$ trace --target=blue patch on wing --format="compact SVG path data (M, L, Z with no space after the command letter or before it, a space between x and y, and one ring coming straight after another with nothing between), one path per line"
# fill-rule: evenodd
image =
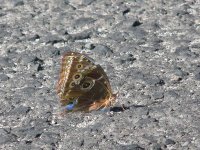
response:
M74 106L74 104L70 104L66 105L65 109L69 111L72 110L73 110Z
M73 110L74 106L76 105L78 101L76 100L74 100L71 104L71 102L65 106L65 108L68 112L69 111Z

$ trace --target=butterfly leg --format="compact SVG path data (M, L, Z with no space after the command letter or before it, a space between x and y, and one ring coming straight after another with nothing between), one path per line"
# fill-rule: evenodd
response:
M89 111L94 110L99 110L101 107L103 109L108 107L109 105L110 107L110 101L100 102L102 101L98 102L95 102L89 107Z

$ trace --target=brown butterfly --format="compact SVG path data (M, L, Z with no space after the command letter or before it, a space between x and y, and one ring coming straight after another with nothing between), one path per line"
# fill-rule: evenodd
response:
M96 65L92 59L84 54L79 53L75 52L68 52L63 56L62 61L62 65L60 73L60 76L57 85L57 91L58 95L60 98L61 105L64 106L66 112L83 111L88 112L94 110L96 110L108 107L114 104L116 98L116 94L113 94L111 88L108 77L100 65Z

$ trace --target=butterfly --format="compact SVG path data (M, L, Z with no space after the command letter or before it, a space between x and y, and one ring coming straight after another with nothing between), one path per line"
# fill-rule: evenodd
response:
M106 108L114 104L116 98L116 94L113 94L109 80L106 74L103 69L100 65L96 65L93 59L84 54L79 53L69 51L71 52L67 52L63 55L61 69L56 89L57 89L57 93L60 99L61 106L63 106L65 112L71 112L80 111L89 112L93 110L97 110L101 109Z

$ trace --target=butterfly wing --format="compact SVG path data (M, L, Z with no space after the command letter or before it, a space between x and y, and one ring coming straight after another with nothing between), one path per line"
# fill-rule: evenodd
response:
M81 90L80 92L80 87L73 85L76 83L80 82L80 79L84 78L85 74L87 74L87 70L91 69L92 66L94 66L94 62L93 64L92 60L86 59L86 57L78 53L72 52L67 52L64 56L63 55L62 62L59 80L57 84L57 91L59 98L60 96L61 104L64 105L65 105L74 97L72 96L77 97L83 94ZM76 79L74 79L77 74L80 77Z
M75 111L79 110L88 111L95 110L106 107L110 106L114 99L113 98L114 94L112 94L112 93L109 81L105 73L101 67L100 65L97 65L95 69L88 73L87 76L83 82L84 82L92 80L94 81L94 84L91 89L86 92L85 94L81 95L78 99L78 103L74 110Z
M72 111L87 111L99 109L99 108L104 107L110 106L110 99L113 99L113 96L108 78L106 74L100 65L95 65L94 61L92 59L85 55L79 53L71 52L67 52L63 57L62 62L62 66L59 80L57 84L57 92L60 98L61 104L62 106L66 106Z

